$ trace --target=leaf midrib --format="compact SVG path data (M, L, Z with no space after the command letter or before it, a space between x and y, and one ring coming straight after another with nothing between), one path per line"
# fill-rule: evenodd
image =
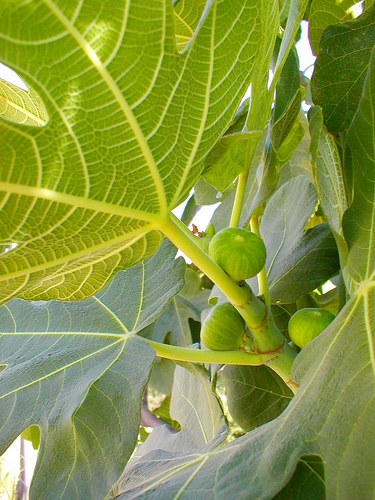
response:
M159 226L164 219L161 215L128 207L124 207L106 202L87 198L55 191L50 189L0 181L0 190L7 193L27 196L75 206L78 208L82 208L99 212L108 213L112 215L118 215L124 217L138 219Z

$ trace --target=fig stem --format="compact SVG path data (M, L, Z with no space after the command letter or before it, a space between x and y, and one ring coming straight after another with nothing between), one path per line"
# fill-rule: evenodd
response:
M163 224L160 224L159 228L168 238L172 242L204 272L223 292L235 306L245 304L248 299L248 293L244 288L237 285L211 258L186 232L180 225L182 225L181 221L172 214L170 218L165 219Z
M248 170L247 170L240 173L238 177L238 181L237 185L235 198L232 210L231 217L229 225L231 227L238 227L240 223L243 202L245 194L248 177Z
M259 294L264 296L266 306L270 309L271 307L270 294L267 275L265 265L257 276L259 290ZM256 215L251 218L250 223L252 232L253 232L262 239L260 232L259 220Z

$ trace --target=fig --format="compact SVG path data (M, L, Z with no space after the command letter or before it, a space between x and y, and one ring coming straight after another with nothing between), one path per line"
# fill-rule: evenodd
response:
M225 228L217 233L212 239L209 246L209 254L214 261L235 281L242 281L257 275L265 265L266 259L266 249L263 240L253 232L239 228Z
M294 343L301 348L303 348L307 345L323 331L328 327L335 317L332 313L325 309L319 308L305 308L297 311L290 319L288 325L289 336Z
M238 350L245 347L246 336L244 335L245 329L245 323L238 311L229 303L222 303L214 306L203 323L201 331L201 340L206 347L212 350Z

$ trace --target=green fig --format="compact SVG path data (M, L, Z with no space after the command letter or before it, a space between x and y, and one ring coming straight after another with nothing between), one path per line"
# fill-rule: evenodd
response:
M212 350L238 350L245 347L247 337L244 335L245 331L245 323L238 311L229 303L223 303L213 307L202 325L201 334L201 340L206 347Z
M325 309L317 308L305 308L297 311L290 319L288 325L289 336L294 343L301 348L303 348L307 345L323 331L328 327L335 317L332 313Z
M254 233L244 229L238 228L227 228L218 232L212 239L209 246L209 254L214 261L235 281L240 281L248 279L258 274L264 266L266 261L266 249L263 240Z

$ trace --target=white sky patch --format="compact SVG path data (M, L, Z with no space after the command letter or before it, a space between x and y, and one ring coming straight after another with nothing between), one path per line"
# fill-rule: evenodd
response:
M301 26L302 32L300 40L297 42L296 47L300 63L300 69L310 80L312 75L316 58L313 54L311 48L308 38L308 21L302 21Z
M1 79L16 86L21 89L27 91L29 91L29 89L22 79L19 76L16 72L7 66L0 62L0 79Z

